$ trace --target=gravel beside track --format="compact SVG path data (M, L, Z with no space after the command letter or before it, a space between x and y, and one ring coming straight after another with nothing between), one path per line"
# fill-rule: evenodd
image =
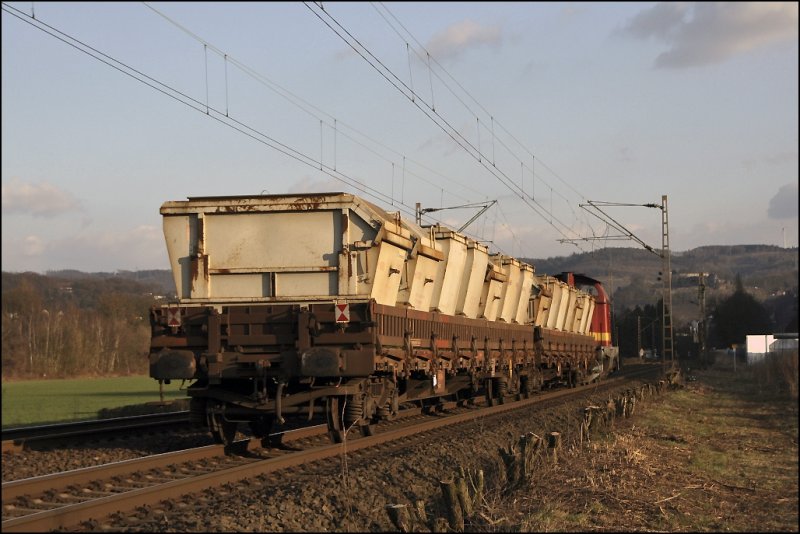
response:
M529 431L543 436L552 431L561 431L564 448L573 446L580 441L579 430L584 408L590 405L604 405L613 396L644 383L637 381L618 388L618 393L588 389L577 398L545 411L534 409L458 426L456 430L349 454L345 452L337 458L270 475L261 476L135 511L81 524L81 530L150 531L395 531L385 509L390 504L413 504L419 500L424 501L428 519L445 516L438 481L453 477L461 466L467 473L484 470L488 492L503 485L504 469L498 451ZM84 446L71 450L31 451L18 455L3 455L3 477L7 480L206 444L211 440L203 434L132 438L123 444L98 447Z
M178 431L180 432L129 434L119 437L86 442L78 444L55 446L37 445L19 453L3 454L2 461L2 481L4 482L108 463L162 453L203 446L214 443L208 433L195 430Z

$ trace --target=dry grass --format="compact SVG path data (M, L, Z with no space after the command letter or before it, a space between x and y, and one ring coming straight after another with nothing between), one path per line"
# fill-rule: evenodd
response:
M528 489L516 492L512 498L488 495L482 514L467 528L484 531L744 531L798 531L798 426L797 403L778 390L761 388L752 370L733 370L719 363L708 371L693 372L697 380L647 403L638 404L635 418L619 420L603 435L595 435L588 444L565 451L557 465L543 463L535 481Z
M761 391L771 390L784 393L794 401L798 401L798 378L800 374L798 367L798 350L791 351L787 350L776 353L770 353L762 360L748 369L758 384Z

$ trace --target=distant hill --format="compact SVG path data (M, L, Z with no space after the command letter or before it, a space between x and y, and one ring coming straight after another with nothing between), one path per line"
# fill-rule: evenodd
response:
M674 323L695 319L698 314L698 272L706 273L706 309L712 309L716 302L734 292L736 276L739 276L746 291L762 303L778 300L793 300L795 313L798 287L798 249L764 245L737 245L733 246L705 246L682 252L674 252L669 256L672 273ZM603 248L605 249L562 257L522 259L535 266L537 273L556 274L567 271L584 274L599 280L612 295L612 303L617 310L650 304L655 305L661 297L662 289L659 273L662 269L662 258L641 248L619 248ZM782 315L775 320L781 325ZM785 302L778 307L785 308Z
M169 297L175 295L176 291L174 281L171 270L166 269L162 270L152 270L132 271L120 270L113 272L98 272L90 273L74 270L55 270L46 272L46 276L68 280L76 280L88 278L103 279L117 278L131 280Z
M672 272L679 274L704 272L714 274L719 280L733 280L738 274L745 285L769 287L773 289L784 289L797 285L798 259L798 249L764 245L738 245L734 246L705 246L682 252L672 252L670 260ZM593 252L543 259L523 259L534 264L537 271L550 274L565 271L581 272L598 279L604 278L618 287L626 285L636 276L657 278L663 262L660 257L641 248L605 248Z
M798 279L798 249L764 245L737 245L733 246L705 246L682 252L672 252L670 262L673 273L673 313L675 322L694 319L698 312L698 272L707 273L706 305L710 310L717 300L733 293L736 276L740 277L746 290L759 301L767 303L776 299L793 299L796 310ZM660 257L643 249L618 247L560 257L538 258L519 258L535 266L536 273L557 274L566 271L581 273L600 280L612 296L612 302L616 310L656 304L661 297L662 283L658 277L663 265ZM175 294L174 282L170 269L159 270L103 272L89 273L71 270L48 271L46 276L63 280L76 280L85 278L131 280L169 298Z

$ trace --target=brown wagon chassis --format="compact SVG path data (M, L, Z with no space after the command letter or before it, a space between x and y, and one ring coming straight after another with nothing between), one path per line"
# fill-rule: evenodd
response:
M577 383L594 377L598 364L593 337L537 327L419 311L404 307L381 305L371 301L349 302L349 322L337 322L335 303L229 305L220 307L196 305L180 307L179 326L168 326L168 307L154 308L151 313L150 376L159 380L196 379L188 389L196 419L210 426L221 437L231 430L231 422L257 422L265 427L283 421L283 415L326 413L333 429L353 422L368 428L371 420L390 417L401 403L483 393L491 401L510 394L525 394L546 384L557 382ZM331 422L331 411L338 411L349 402L349 412Z

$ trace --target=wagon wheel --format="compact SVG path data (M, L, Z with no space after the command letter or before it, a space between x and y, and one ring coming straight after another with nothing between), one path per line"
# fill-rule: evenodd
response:
M343 397L337 396L327 397L326 406L326 413L328 432L330 438L333 443L341 443L344 438L344 424L341 407Z
M248 423L254 437L263 439L268 437L274 422L274 416L259 416Z
M519 375L519 392L518 397L524 399L530 398L530 375Z
M220 432L217 428L213 428L211 427L211 423L209 422L210 433L214 443L217 444L222 444L223 440L222 436Z
M399 411L399 398L397 389L394 389L389 399L387 399L384 405L376 409L376 417L378 420L391 421L395 419Z
M238 423L232 421L226 420L222 414L211 412L208 415L208 425L214 442L220 444L230 445L234 442L237 431Z
M513 376L510 386L510 391L513 392L515 400L519 401L523 399L524 397L522 389L522 376L519 372L515 372Z
M363 436L370 436L374 435L375 427L372 420L372 416L368 407L373 403L364 395L352 395L347 397L346 404L344 410L344 422L345 428L349 428L354 425L358 425Z
M364 424L360 426L361 431L362 435L366 437L372 436L375 434L376 428L375 430L376 425L375 424L370 422L371 423Z
M495 382L497 401L500 405L504 404L506 395L508 394L509 386L507 377L501 375L492 380L496 381Z

